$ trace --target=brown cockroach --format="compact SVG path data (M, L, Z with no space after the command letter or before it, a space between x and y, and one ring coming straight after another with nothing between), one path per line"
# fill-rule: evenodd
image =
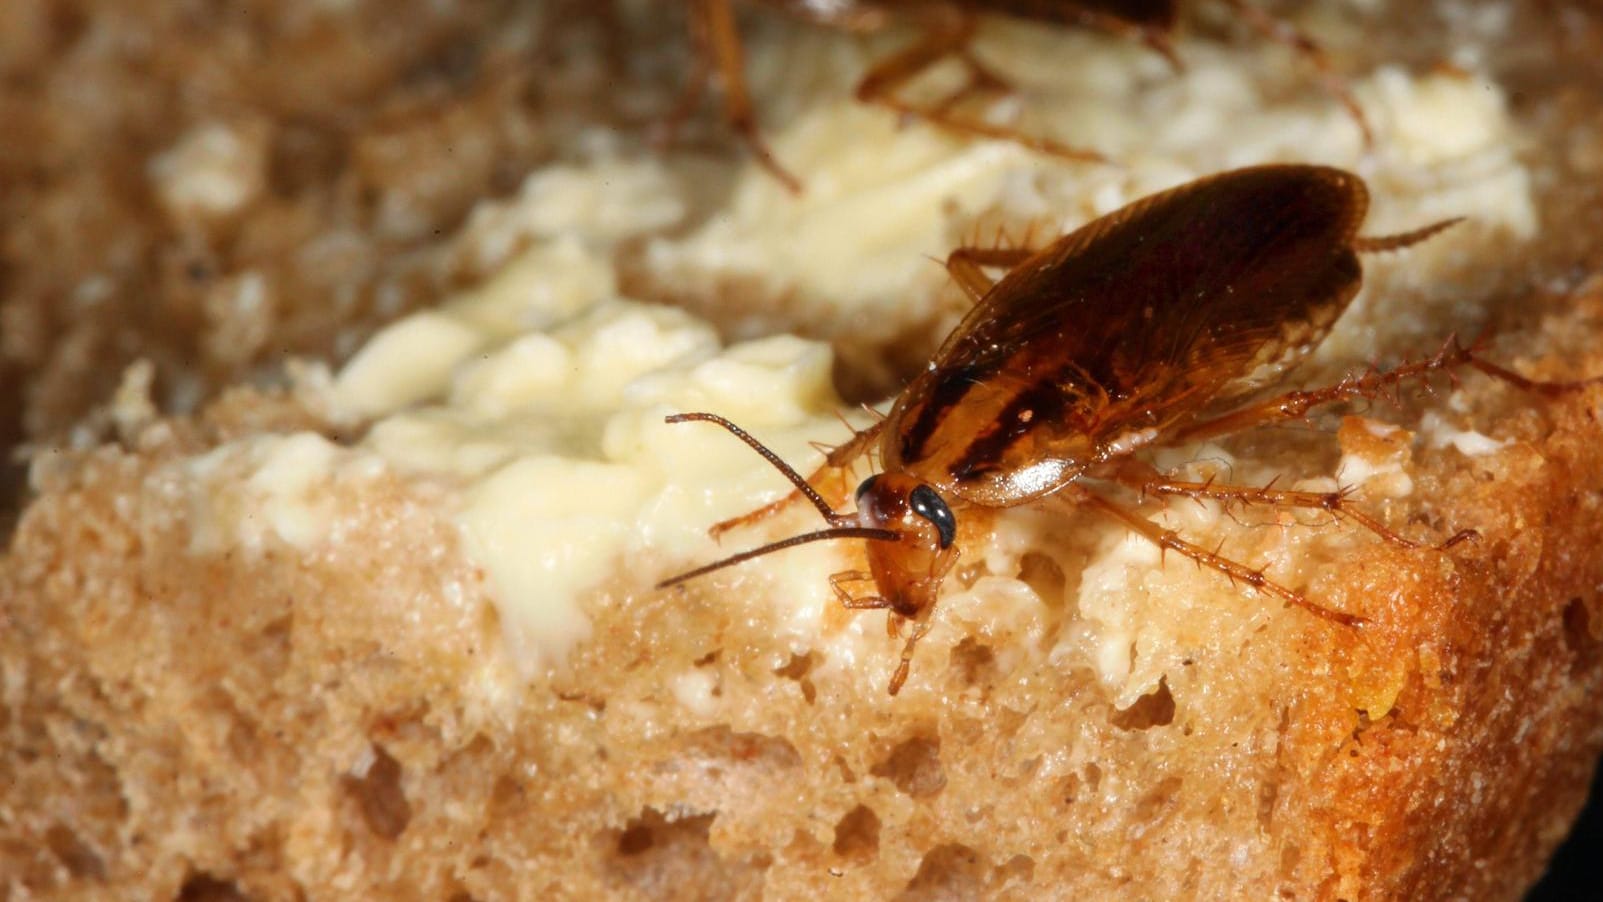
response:
M876 30L895 20L912 21L924 31L919 40L873 65L856 86L857 99L973 137L1008 139L1046 154L1074 160L1105 162L1107 157L1098 152L1024 134L957 113L961 100L978 92L1007 90L1007 81L982 64L970 51L978 14L994 14L1051 24L1087 26L1141 40L1180 69L1171 37L1178 23L1180 0L764 0L765 4L816 24L856 32ZM697 48L697 71L670 122L680 119L699 101L701 89L714 70L722 82L725 117L763 167L790 190L799 193L801 182L782 166L764 141L745 82L743 52L732 9L733 0L688 0L692 35ZM1246 0L1222 0L1264 36L1292 47L1311 61L1327 90L1343 105L1358 125L1366 147L1372 146L1372 133L1361 109L1316 42L1284 21L1276 19ZM960 59L969 72L968 84L940 102L923 106L901 99L898 90L941 60Z
M1247 567L1162 528L1083 483L1090 478L1156 494L1327 511L1402 547L1420 547L1350 504L1347 491L1313 492L1172 479L1134 456L1143 448L1182 444L1303 417L1315 406L1376 395L1413 378L1467 366L1528 391L1557 395L1599 382L1539 382L1517 375L1453 341L1432 358L1313 389L1262 396L1275 379L1318 345L1361 287L1359 254L1400 249L1427 239L1456 222L1450 219L1395 236L1359 237L1369 195L1361 178L1339 169L1301 165L1269 165L1218 174L1146 198L1083 226L1040 250L961 248L950 254L946 267L976 304L881 419L829 454L824 468L844 468L877 441L882 471L860 484L854 512L836 512L802 476L739 427L712 413L679 413L668 422L709 421L729 430L768 460L821 512L829 527L746 551L666 580L662 588L793 545L834 538L866 538L868 570L834 574L830 582L847 609L888 609L892 628L913 624L888 688L894 695L905 681L916 644L928 629L940 587L958 557L955 510L1023 506L1055 497L1100 511L1160 546L1334 624L1356 628L1363 617L1323 606ZM872 581L878 592L854 597L846 584ZM1465 530L1435 547L1446 548L1474 534ZM749 521L784 502L729 522ZM1008 269L993 283L987 267Z

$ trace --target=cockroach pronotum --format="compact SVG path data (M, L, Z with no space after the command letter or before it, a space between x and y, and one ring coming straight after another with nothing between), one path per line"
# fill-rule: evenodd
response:
M1457 222L1451 219L1390 237L1359 237L1369 195L1361 178L1336 168L1271 164L1214 175L1141 200L1075 230L1041 250L960 248L950 253L946 267L975 305L881 420L830 453L820 471L847 466L877 441L882 470L857 488L855 512L838 512L795 470L738 426L712 413L679 413L667 422L708 421L726 429L764 456L821 512L829 527L745 551L665 580L661 588L791 546L827 539L865 538L869 570L833 574L830 584L848 609L888 609L893 634L908 620L912 626L888 689L894 696L905 682L917 641L928 631L940 586L958 558L956 510L1021 506L1055 497L1102 512L1160 546L1338 626L1358 627L1364 618L1318 604L1256 570L1196 545L1111 500L1083 481L1100 479L1146 493L1327 511L1403 547L1420 547L1349 503L1347 493L1287 490L1174 479L1136 457L1139 450L1229 435L1257 425L1300 418L1318 405L1367 397L1432 372L1469 367L1527 391L1556 395L1603 381L1543 382L1525 378L1452 341L1432 358L1314 388L1264 396L1272 381L1318 345L1361 287L1359 254L1400 249L1423 241ZM847 585L872 581L876 594L852 595ZM1435 546L1444 549L1474 534L1466 530ZM782 501L732 522L753 520ZM986 268L1008 270L993 282Z
M1050 24L1086 26L1139 39L1180 68L1171 37L1177 25L1181 0L765 0L765 5L781 8L799 19L856 33L879 29L894 20L911 22L922 29L921 39L873 65L858 83L855 94L860 99L971 137L1008 139L1048 155L1091 162L1107 161L1100 152L1026 134L957 112L960 102L973 94L1006 90L1009 83L980 62L970 50L979 14L994 14ZM683 117L694 106L709 75L715 70L722 84L725 118L740 135L761 165L790 190L798 192L802 183L779 162L762 137L745 81L743 52L732 9L733 0L688 0L692 35L697 48L697 72L670 122ZM1326 88L1355 120L1367 148L1374 142L1368 122L1344 80L1335 73L1318 44L1288 23L1271 16L1247 0L1222 0L1265 37L1292 47L1311 61ZM940 102L922 105L901 99L898 90L937 63L950 58L961 60L968 70L968 84Z

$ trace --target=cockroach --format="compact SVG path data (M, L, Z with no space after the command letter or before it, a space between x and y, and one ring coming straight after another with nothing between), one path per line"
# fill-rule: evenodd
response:
M1182 65L1172 45L1181 0L765 0L766 4L813 23L854 32L874 31L896 20L911 21L923 30L919 40L873 65L856 86L857 98L971 137L1008 139L1042 153L1073 160L1106 162L1100 152L1032 136L957 113L960 102L975 93L1006 91L1009 83L980 62L970 51L979 14L986 13L1051 24L1086 26L1141 40L1179 69ZM711 72L716 71L722 83L725 118L745 142L760 164L791 191L800 192L801 182L780 164L761 135L745 81L743 51L732 9L733 0L688 0L697 70L670 122L683 118L694 107ZM1317 43L1288 23L1271 16L1247 0L1222 0L1265 37L1290 46L1312 62L1324 85L1357 122L1366 148L1374 143L1368 122L1344 80L1337 75ZM898 90L943 59L962 60L970 75L965 86L939 102L923 105L901 99Z
M1269 165L1217 174L1131 203L1034 252L1025 248L956 248L945 266L975 305L882 419L830 452L817 474L847 467L877 442L882 471L858 485L855 512L836 511L808 480L744 430L714 413L677 413L667 422L710 421L743 440L796 486L791 496L721 525L747 523L797 496L812 501L828 527L730 556L658 583L661 589L795 545L842 537L867 539L867 570L847 570L829 579L843 607L889 611L891 634L912 623L889 687L894 696L906 680L916 645L928 630L941 586L957 560L957 514L964 508L1009 508L1057 498L1098 510L1160 546L1339 627L1359 628L1364 617L1328 607L1135 514L1086 482L1112 482L1144 493L1327 511L1406 549L1420 547L1351 504L1345 491L1311 492L1173 479L1137 457L1143 448L1185 444L1305 416L1318 405L1376 396L1411 379L1466 366L1521 389L1553 397L1603 381L1535 381L1499 366L1453 340L1432 357L1319 388L1273 394L1267 389L1325 337L1364 282L1359 256L1416 245L1457 222L1451 219L1393 236L1359 237L1370 196L1362 180L1345 170L1307 165ZM1434 546L1442 550L1474 535L1467 529ZM847 586L871 582L875 593L853 595ZM993 281L986 269L1006 269Z
M958 558L956 514L966 507L1006 508L1058 498L1102 512L1161 547L1338 626L1359 627L1363 617L1321 605L1247 567L1165 530L1084 483L1098 479L1156 495L1322 510L1355 523L1399 547L1421 547L1350 504L1346 491L1316 492L1176 480L1138 459L1137 451L1237 433L1254 426L1300 418L1321 404L1372 397L1409 379L1467 366L1528 391L1556 395L1598 382L1537 382L1492 363L1454 340L1429 359L1315 388L1262 396L1275 380L1319 344L1361 287L1360 254L1401 249L1425 240L1457 222L1450 219L1390 237L1359 237L1369 198L1363 180L1343 170L1308 165L1269 165L1218 174L1148 197L1085 225L1040 250L960 248L949 254L947 269L976 304L892 405L887 416L829 454L823 469L845 467L877 441L882 470L859 485L855 512L836 512L803 476L738 426L710 412L671 415L667 422L707 421L725 428L765 457L820 511L829 527L745 551L665 580L663 588L778 550L825 539L866 538L868 570L836 573L830 582L846 609L888 609L893 629L913 624L888 687L894 696L905 682L916 644L929 628L940 587ZM848 584L873 582L874 594L853 595ZM1466 530L1434 546L1445 549L1474 534ZM993 282L986 268L1008 270Z

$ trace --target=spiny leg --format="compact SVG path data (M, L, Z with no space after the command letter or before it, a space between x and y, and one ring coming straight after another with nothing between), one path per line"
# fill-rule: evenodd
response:
M1529 379L1478 356L1473 349L1461 345L1454 336L1447 343L1432 357L1382 371L1370 371L1318 389L1292 391L1256 402L1220 416L1204 420L1176 430L1168 440L1176 443L1194 441L1231 434L1259 425L1302 418L1316 406L1350 400L1375 398L1388 389L1395 390L1408 379L1426 377L1432 373L1467 366L1522 390L1553 397L1603 383L1603 377L1584 380L1553 382Z
M973 17L957 11L952 11L932 18L925 25L923 34L913 43L874 63L858 82L854 91L859 101L882 104L893 96L896 90L943 59L966 49L975 29Z
M806 478L807 485L814 485L826 471L843 469L870 448L873 441L883 431L885 420L880 420L854 433L850 439L828 452L824 462ZM709 528L709 534L715 539L736 528L741 528L766 519L804 496L799 486L780 498L754 510L719 522Z
M1338 519L1346 519L1359 525L1391 544L1410 549L1428 547L1444 550L1479 535L1473 530L1462 530L1441 543L1428 546L1403 537L1350 503L1351 488L1328 492L1275 489L1272 482L1262 487L1218 483L1211 480L1198 482L1173 479L1140 462L1124 461L1114 473L1114 479L1144 494L1185 497L1195 499L1210 498L1224 504L1261 505L1326 511Z
M902 617L893 610L894 606L891 601L880 596L854 597L845 587L844 583L869 581L873 579L872 573L860 570L838 572L829 577L831 587L844 608L850 610L889 610L887 629L891 636L897 635L897 626ZM917 644L927 633L931 626L931 621L926 611L924 616L915 621L914 629L905 642L900 660L888 684L888 693L893 696L897 695L908 677L912 658Z
M880 105L901 115L921 119L956 133L976 137L1011 141L1034 151L1075 161L1108 162L1104 154L1063 144L1046 138L1035 138L1012 129L957 115L952 108L961 100L978 91L1004 89L1008 83L978 62L968 51L976 28L973 17L959 10L930 19L921 38L872 66L858 83L855 93L859 101ZM952 95L931 105L914 104L899 97L896 91L948 56L963 61L969 73L969 82Z
M984 272L985 267L1013 268L1029 258L1035 251L1029 248L989 248L968 246L956 248L949 253L945 265L951 276L972 302L977 303L994 287L996 281Z
M1262 570L1253 569L1184 539L1177 532L1161 527L1089 490L1074 485L1077 490L1066 496L1079 503L1086 503L1152 542L1164 551L1172 550L1223 575L1233 583L1243 583L1254 589L1277 597L1323 619L1345 626L1355 626L1367 622L1365 618L1325 607L1310 601L1301 594L1267 578Z
M1172 70L1177 73L1183 72L1185 68L1184 64L1177 53L1169 36L1166 32L1155 28L1136 28L1136 36L1152 50L1162 56L1169 64Z
M725 116L730 125L743 139L760 164L792 193L799 194L802 189L801 183L780 164L769 148L758 127L755 111L747 89L744 55L730 0L691 0L690 13L693 33L698 35L698 48L711 62L701 64L704 71L709 65L718 71L723 88Z
M1319 44L1288 21L1274 17L1247 0L1222 0L1236 11L1255 30L1268 39L1287 46L1307 59L1316 71L1325 90L1343 106L1359 128L1365 151L1374 148L1374 136L1367 118L1344 78L1337 73Z
M931 116L949 116L956 107L968 100L985 95L1007 95L1014 91L1012 83L980 61L966 45L952 54L964 64L969 76L964 85L926 109Z

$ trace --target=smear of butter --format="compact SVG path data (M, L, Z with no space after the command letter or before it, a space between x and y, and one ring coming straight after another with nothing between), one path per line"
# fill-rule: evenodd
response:
M1390 449L1368 449L1370 453L1344 452L1337 467L1337 481L1339 486L1363 486L1368 497L1402 498L1412 493L1414 484L1404 467L1409 458L1406 444L1400 444ZM1361 421L1362 426L1369 434L1383 439L1407 441L1410 437L1401 427L1364 417Z
M457 364L478 348L484 339L477 331L450 316L431 311L412 315L380 333L363 348L342 371L337 385L343 401L357 415L372 415L431 398L439 393Z
M1152 620L1140 591L1145 576L1163 564L1163 557L1152 543L1132 533L1126 533L1115 540L1113 546L1086 567L1082 574L1078 602L1080 614L1094 627L1087 635L1071 637L1089 644L1089 658L1095 663L1100 681L1115 691L1119 707L1126 707L1157 684L1163 670L1137 672L1136 663L1149 663L1150 656L1138 657L1135 650L1142 642L1142 633L1150 629Z
M500 594L502 616L509 627L507 638L518 661L534 661L590 636L590 624L577 602L580 593L607 577L615 553L628 545L634 529L633 519L647 497L648 484L640 474L626 465L573 460L549 455L519 457L485 477L470 488L460 519L469 553L486 564L488 575Z
M173 464L154 478L157 483L174 482L184 487L190 504L191 550L196 553L217 553L239 549L249 554L260 553L271 536L309 554L330 535L340 516L328 489L333 482L369 479L382 471L382 462L369 455L339 448L318 434L304 432L285 435L265 435L228 443L208 453Z
M1444 416L1433 410L1425 413L1421 420L1420 431L1434 448L1450 446L1467 456L1473 457L1491 454L1509 445L1508 440L1498 440L1474 430L1460 430L1450 425Z
M683 311L618 298L600 249L573 239L533 245L508 263L501 275L436 310L413 315L382 332L333 380L339 415L374 419L362 445L403 473L456 487L465 548L484 568L495 593L508 648L523 674L532 677L561 662L569 649L591 633L584 601L594 586L620 576L626 588L644 590L669 573L628 563L709 560L720 553L704 532L710 524L773 500L788 488L782 477L746 446L714 425L663 423L669 413L707 409L738 421L803 471L819 463L810 440L846 437L835 413L843 405L831 386L832 355L824 345L783 335L724 347L711 326ZM798 630L816 622L816 604L811 615L794 618Z

